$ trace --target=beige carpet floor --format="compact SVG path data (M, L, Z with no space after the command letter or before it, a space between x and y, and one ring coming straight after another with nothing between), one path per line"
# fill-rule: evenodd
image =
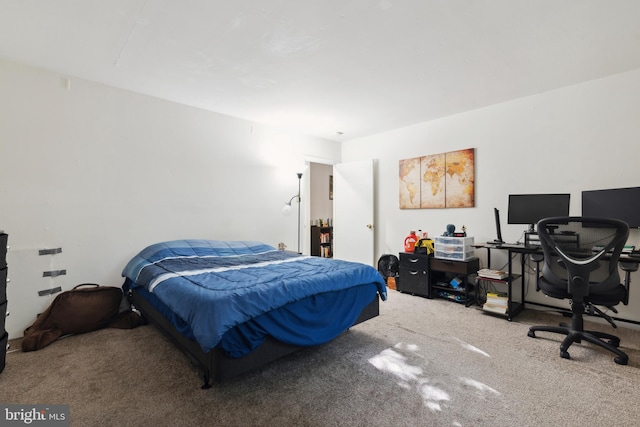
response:
M628 366L616 365L610 353L585 342L570 348L571 360L559 358L560 336L542 333L535 339L526 336L531 324L557 324L561 316L527 309L512 322L445 300L431 300L390 291L389 300L381 304L381 316L353 328L327 345L305 350L246 375L201 391L201 380L187 358L151 325L132 330L107 329L62 339L36 353L9 352L5 370L0 375L0 402L23 404L70 404L71 426L107 425L166 426L170 425L267 426L578 426L637 426L640 419L640 331L620 326L616 332L622 337L621 348L631 356ZM608 325L595 324L596 329L612 331ZM20 342L12 341L13 350Z

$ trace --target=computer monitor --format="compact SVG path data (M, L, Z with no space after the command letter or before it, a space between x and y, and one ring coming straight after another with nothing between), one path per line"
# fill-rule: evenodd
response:
M528 224L530 233L535 231L535 225L539 220L544 218L569 215L569 210L570 194L514 194L509 195L508 216L508 224Z
M582 216L587 217L613 218L623 220L628 224L630 228L640 228L640 187L623 188L584 191L582 191Z
M493 241L488 242L486 243L500 245L504 243L503 239L502 238L501 226L500 222L499 211L497 208L494 208L494 214L496 233L497 238Z

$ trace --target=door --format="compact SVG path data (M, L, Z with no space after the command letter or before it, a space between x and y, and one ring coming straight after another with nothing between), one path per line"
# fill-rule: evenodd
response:
M334 258L351 261L355 261L370 265L375 266L374 251L374 187L373 183L374 175L373 166L375 161L370 160L336 164L333 169L334 177L333 191L334 197L334 215L333 234Z

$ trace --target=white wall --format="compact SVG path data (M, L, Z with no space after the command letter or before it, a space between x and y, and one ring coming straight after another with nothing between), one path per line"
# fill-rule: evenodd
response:
M60 284L66 289L83 282L120 286L120 271L131 256L151 242L177 238L252 239L297 246L296 219L280 215L282 206L297 190L297 173L308 159L326 159L328 163L378 158L376 173L376 253L398 253L402 248L402 241L410 229L424 229L432 235L441 234L447 224L465 225L479 243L494 238L493 206L502 210L503 236L508 242L520 239L524 227L505 224L508 193L566 191L572 194L571 214L579 214L581 190L640 185L640 171L637 167L640 106L640 70L344 143L341 149L338 143L286 133L257 124L73 78L68 89L66 76L0 60L0 227L10 234L9 326L22 312L33 310L19 304L25 292L32 296L38 289ZM400 210L398 206L398 160L471 147L476 148L476 208L437 210ZM638 275L634 275L630 306L620 307L621 317L640 321L640 288ZM66 269L68 275L53 280L41 278L43 268ZM63 254L38 258L37 248L63 247ZM549 302L530 288L528 299ZM631 241L640 247L640 231L632 230ZM42 308L49 301L40 298Z
M581 190L640 186L640 119L640 69L630 72L481 109L343 143L341 159L345 162L369 158L378 158L378 170L376 196L376 255L401 252L404 238L411 229L427 230L431 236L442 234L447 224L465 225L469 235L474 236L476 243L495 239L493 208L497 207L501 213L503 237L508 243L523 240L524 225L507 225L507 203L509 193L571 192L570 214L580 215ZM475 147L475 194L476 204L474 208L400 210L398 206L398 160L442 152ZM640 274L634 274L629 305L619 307L621 317L640 322ZM528 300L556 304L556 300L551 300L535 292L533 282L528 281ZM640 247L640 230L631 230L630 243ZM506 255L492 258L492 267L497 268L506 262ZM484 250L477 254L485 260Z
M85 282L116 286L123 284L120 273L127 261L143 247L158 241L183 238L254 239L274 245L283 241L290 249L297 245L296 219L281 215L282 205L298 190L297 172L304 172L306 158L321 158L339 162L340 146L334 142L287 133L253 123L73 78L67 83L66 76L11 62L0 61L0 228L9 233L9 308L12 320L27 311L34 320L37 311L49 304L47 298L40 299L39 308L23 307L21 300L41 289L59 285L66 289ZM53 280L42 278L42 268L67 269L67 275ZM38 258L37 249L62 247L62 254ZM9 319L8 327L17 324Z

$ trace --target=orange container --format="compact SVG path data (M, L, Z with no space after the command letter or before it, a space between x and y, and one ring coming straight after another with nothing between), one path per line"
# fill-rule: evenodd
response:
M396 284L395 277L391 276L387 278L387 287L390 289L396 290Z
M410 231L410 234L405 238L404 243L404 251L407 252L414 252L416 242L418 241L418 238L415 232L416 231Z

